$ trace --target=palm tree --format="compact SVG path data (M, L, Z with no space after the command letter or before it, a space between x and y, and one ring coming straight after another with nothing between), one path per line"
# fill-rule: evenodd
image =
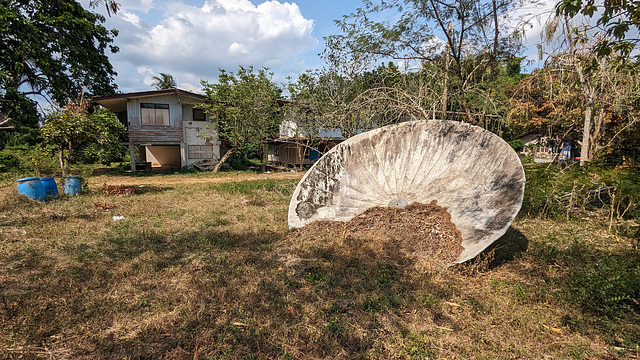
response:
M152 85L153 86L158 90L162 90L176 88L176 82L172 75L164 73L160 73L159 76L153 76L153 80Z
M106 9L109 16L113 14L115 15L120 8L120 4L115 0L91 0L89 3L90 6L94 8L102 4L105 4Z

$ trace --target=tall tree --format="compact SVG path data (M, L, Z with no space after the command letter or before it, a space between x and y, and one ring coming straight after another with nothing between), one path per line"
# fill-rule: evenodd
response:
M592 29L591 33L598 31L602 34L592 47L599 56L603 57L615 55L614 59L618 62L625 62L632 56L636 62L640 61L640 54L634 54L634 50L640 41L638 34L640 30L640 5L639 1L623 0L610 0L606 1L586 0L560 0L556 6L557 14L574 18L580 15L589 18L597 17L596 23L592 25L588 22L584 22ZM634 34L630 37L626 35Z
M475 123L479 122L473 114L485 111L489 102L491 86L478 86L482 83L495 77L501 59L512 57L518 49L518 43L498 20L505 16L514 2L507 0L405 0L377 1L364 1L364 6L338 22L344 34L329 37L330 48L340 51L347 51L358 57L368 56L374 59L393 58L423 69L426 63L440 70L440 77L445 79L444 83L446 98L441 100L441 104L446 104L449 110L462 110L466 115L467 122ZM373 20L390 12L399 13L395 22ZM485 98L484 104L474 104L473 96L481 96Z
M580 145L580 159L582 164L592 160L597 160L605 155L622 151L626 147L633 148L637 142L637 133L640 124L638 102L640 98L640 81L633 71L625 67L616 66L610 61L612 57L597 57L591 50L598 37L589 34L590 26L560 16L553 19L546 26L547 39L553 46L554 51L548 54L544 67L535 71L520 84L509 89L511 97L510 110L508 117L512 128L518 133L541 132L561 143L566 140Z
M159 76L153 76L152 81L153 79L152 86L153 86L158 90L162 90L176 88L176 82L173 76L169 74L165 73L160 73Z
M596 140L600 138L604 123L604 109L623 109L638 99L637 92L633 91L629 92L629 81L626 77L634 75L628 68L615 65L619 56L600 57L591 50L601 45L602 35L598 30L593 28L585 18L571 18L561 15L551 18L545 29L546 41L552 44L554 51L548 54L548 63L562 72L563 85L573 89L580 89L581 101L573 103L573 107L582 110L581 143L580 163L583 164L596 158L596 151L599 147ZM627 126L613 137L621 135L627 130L635 127L637 122L637 106L634 111L622 111L626 114Z
M278 102L282 91L271 79L273 74L268 72L268 68L262 68L256 72L250 67L240 66L236 73L226 71L221 68L217 83L201 82L209 102L200 105L203 110L210 115L212 125L217 131L222 140L228 142L229 148L212 171L218 171L221 165L234 153L244 146L251 144L261 144L268 139L276 135L281 121L281 107Z
M116 52L118 48L110 45L117 34L116 30L107 30L102 24L105 20L103 16L86 10L75 0L2 0L0 4L0 113L6 117L13 118L14 123L34 125L37 120L36 103L32 100L35 95L60 104L65 104L77 94L85 90L90 93L109 94L115 91L113 80L115 73L106 55L107 51Z
M341 71L335 67L304 73L293 83L289 84L289 91L293 100L288 106L289 114L293 114L294 120L305 137L314 137L322 134L324 129L337 129L346 139L361 131L383 126L408 119L426 118L436 95L432 88L428 78L422 73L403 73L392 62L362 73Z

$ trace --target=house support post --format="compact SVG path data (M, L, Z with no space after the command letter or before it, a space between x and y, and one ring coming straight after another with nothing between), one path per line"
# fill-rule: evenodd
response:
M133 143L131 141L129 144L130 156L131 170L134 175L136 174L136 168L135 147Z

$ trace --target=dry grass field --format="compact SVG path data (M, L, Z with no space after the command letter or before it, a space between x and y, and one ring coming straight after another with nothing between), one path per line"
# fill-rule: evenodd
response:
M520 216L502 239L472 262L442 269L406 256L395 244L333 232L315 234L287 230L287 210L290 197L301 175L292 173L276 174L225 173L142 176L97 175L90 178L83 194L39 203L17 194L15 185L0 187L0 359L640 359L640 324L638 297L640 258L632 223L619 224L615 232L609 232L606 219L594 214L583 219L560 222ZM102 192L104 185L133 187L139 191L120 194Z

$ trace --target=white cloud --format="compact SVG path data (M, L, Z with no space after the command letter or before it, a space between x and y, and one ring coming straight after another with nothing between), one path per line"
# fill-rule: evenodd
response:
M248 55L250 51L249 52L249 48L246 45L237 43L236 41L229 46L228 50L228 54L233 57L242 56Z
M142 76L143 78L143 83L148 86L152 86L153 82L153 78L154 74L153 69L143 66L138 66L136 69L138 74Z
M556 0L536 0L532 2L521 2L511 10L503 21L509 28L516 32L521 36L525 51L523 55L525 55L530 63L529 65L523 64L529 70L536 66L538 58L537 46L542 41L541 37L546 23L555 13L555 8Z
M140 17L130 12L124 11L119 12L119 16L121 16L123 20L133 25L138 28L142 28L143 24L143 23Z
M234 72L239 65L274 68L280 66L291 68L291 63L295 64L295 71L300 72L303 66L295 56L318 46L318 40L312 36L314 20L305 19L296 3L281 3L277 1L267 1L255 6L248 0L208 0L200 7L178 2L167 3L163 9L165 15L155 24L148 24L132 12L124 11L109 19L112 26L121 30L116 42L121 51L111 58L118 63L128 63L132 66L150 68L171 74L181 83L189 84L198 83L200 79L215 80L220 67ZM153 1L134 1L140 9L145 5L147 10L153 7ZM121 76L116 81L121 82Z
M154 0L127 0L119 2L120 6L120 10L134 10L141 11L147 14L150 9L154 8Z
M178 85L178 88L196 93L198 93L202 92L202 91L201 87L199 87L188 82L183 82Z

